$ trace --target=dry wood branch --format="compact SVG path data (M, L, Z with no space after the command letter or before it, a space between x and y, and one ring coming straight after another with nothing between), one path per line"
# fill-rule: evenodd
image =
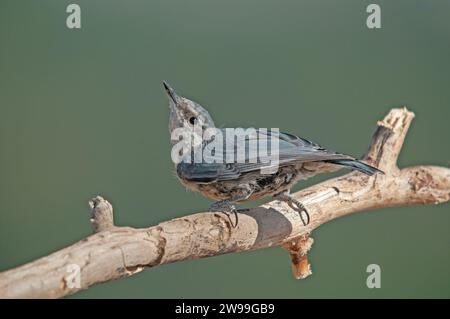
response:
M114 228L113 213L113 209L111 204L100 196L98 196L89 201L89 205L91 209L91 217L90 221L94 232L99 232Z
M55 253L14 269L0 273L0 297L37 297L54 298L69 295L93 285L133 274L149 267L190 259L200 258L228 253L280 246L288 250L292 261L292 269L296 278L303 278L311 274L306 254L312 242L308 235L322 224L339 217L358 211L395 206L444 202L450 200L450 169L432 166L420 166L398 169L396 161L414 114L404 109L393 109L378 125L364 160L385 170L385 175L376 174L372 178L355 172L329 180L296 193L295 197L305 205L311 217L311 223L305 228L297 214L284 203L277 201L240 213L238 228L232 228L227 218L218 213L198 213L164 222L152 227L139 229L113 226L112 206L100 196L92 200L92 222L95 234ZM67 270L80 269L80 286L74 287L72 274Z

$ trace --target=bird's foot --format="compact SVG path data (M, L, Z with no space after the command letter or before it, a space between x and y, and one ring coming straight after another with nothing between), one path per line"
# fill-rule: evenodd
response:
M209 210L209 211L214 212L221 212L225 214L228 218L232 227L236 229L238 222L238 217L237 210L231 201L225 200L221 200L223 201L218 201L210 205ZM235 222L233 225L233 223L229 214L229 213L233 213L235 217Z
M288 193L287 192L283 192L274 196L275 199L278 200L286 202L289 206L291 208L297 212L304 226L307 226L310 222L310 217L308 212L302 203L294 198ZM303 212L306 217L306 222L303 216Z

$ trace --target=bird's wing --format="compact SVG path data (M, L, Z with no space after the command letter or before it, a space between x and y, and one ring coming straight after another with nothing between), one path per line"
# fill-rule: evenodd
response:
M222 153L226 151L226 146L224 141L222 149L215 147L213 143L208 143L204 145L203 154L204 163L193 164L187 163L180 165L179 169L183 171L185 177L189 179L206 182L230 180L238 178L246 173L261 170L261 172L268 171L272 168L276 168L304 162L321 161L340 159L353 159L352 157L322 148L322 147L306 139L291 134L274 132L262 130L255 130L245 136L246 146L246 162L240 163L235 161L231 163L214 163L211 154L211 148L215 149L214 155L218 158L225 158ZM278 143L278 158L277 162L270 154L249 154L248 150L248 146L252 142L265 141L271 144ZM234 146L235 154L239 151L235 142ZM220 130L225 132L225 129ZM274 155L276 160L276 153Z

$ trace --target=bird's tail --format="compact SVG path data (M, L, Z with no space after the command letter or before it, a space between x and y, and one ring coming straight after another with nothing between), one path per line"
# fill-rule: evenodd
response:
M338 159L334 160L329 160L325 162L327 162L338 165L346 166L361 172L370 176L374 175L375 173L379 173L384 174L384 172L374 167L357 160L347 159Z

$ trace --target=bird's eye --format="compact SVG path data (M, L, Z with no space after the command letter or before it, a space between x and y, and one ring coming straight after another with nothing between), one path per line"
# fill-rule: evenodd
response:
M197 118L195 117L190 117L189 119L189 123L193 125L197 122Z

